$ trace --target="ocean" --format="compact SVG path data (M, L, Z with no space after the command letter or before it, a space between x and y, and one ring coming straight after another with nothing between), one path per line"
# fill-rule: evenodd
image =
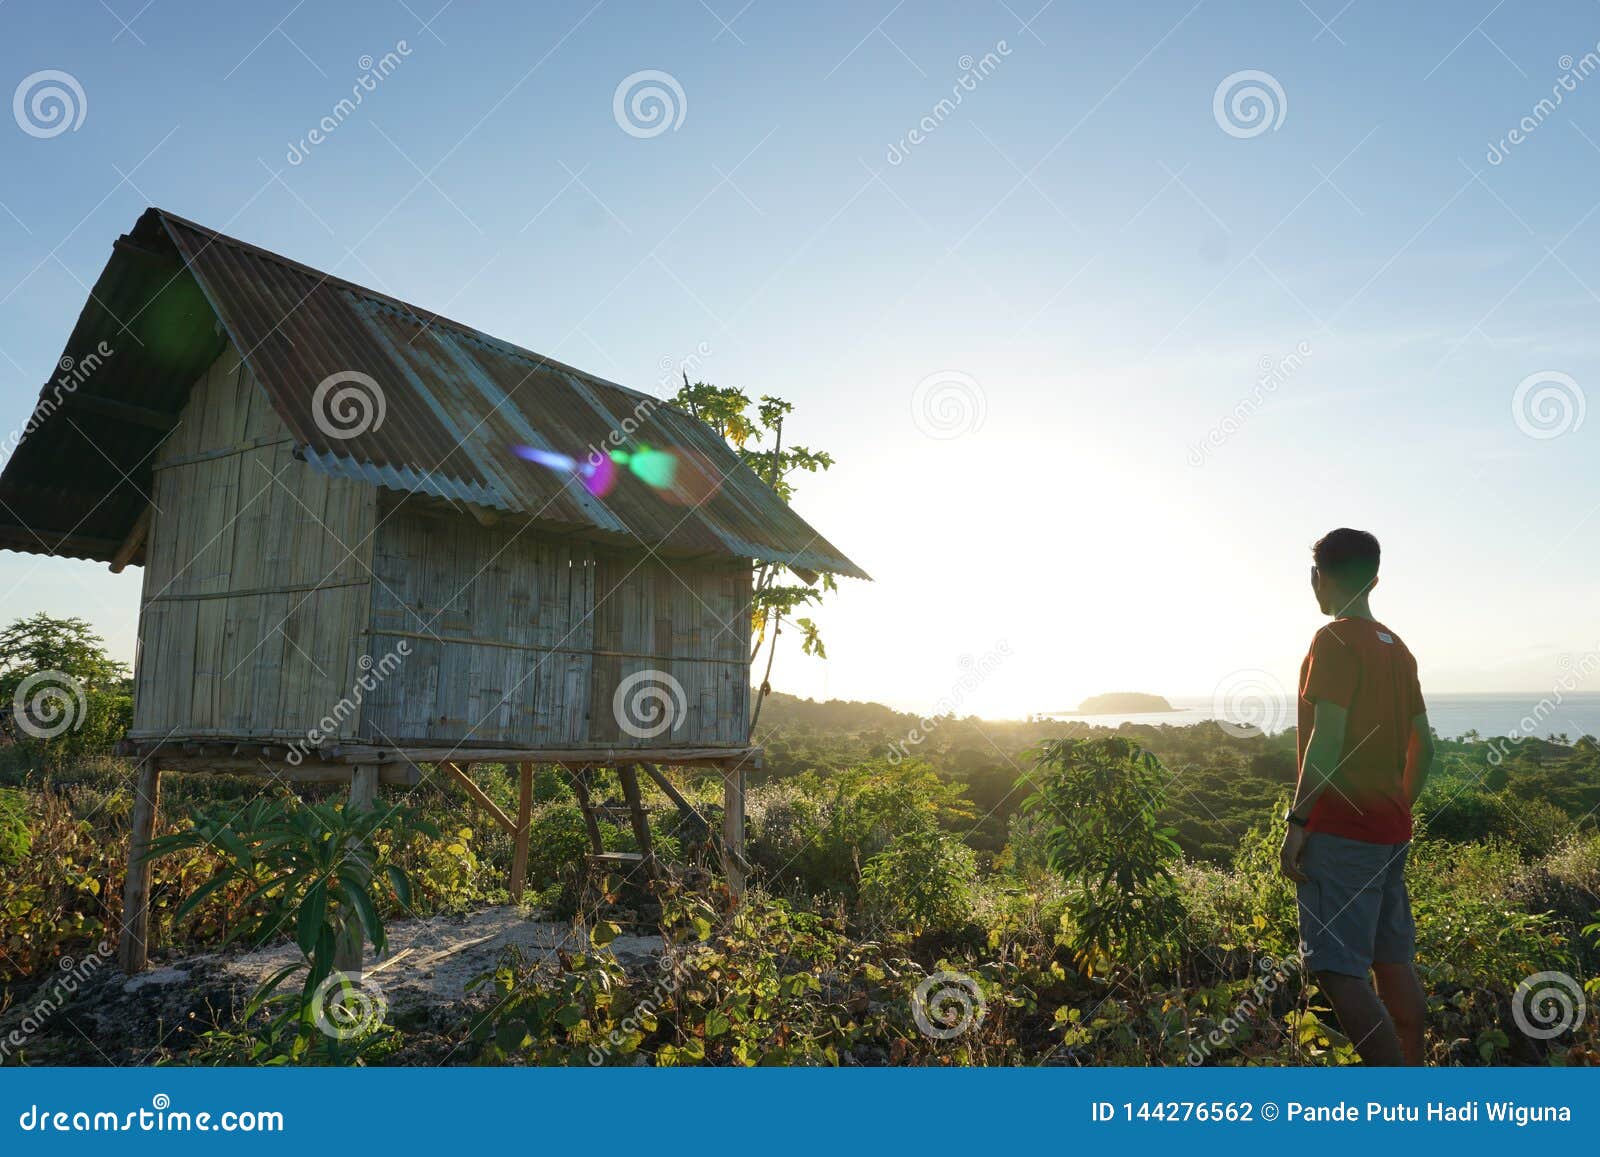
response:
M1485 738L1494 736L1541 737L1564 734L1571 741L1583 735L1600 736L1600 692L1563 692L1560 703L1553 692L1475 693L1426 695L1429 720L1440 737L1457 738L1472 729ZM1225 716L1209 698L1170 698L1174 712L1056 716L1112 728L1123 723L1183 725ZM1296 706L1291 698L1255 704L1263 713L1248 721L1270 720L1269 730L1293 729Z

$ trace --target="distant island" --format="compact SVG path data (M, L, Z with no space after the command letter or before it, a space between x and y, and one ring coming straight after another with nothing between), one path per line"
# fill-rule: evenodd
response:
M1170 712L1177 710L1162 696L1138 692L1113 692L1088 697L1079 706L1077 714L1149 713Z

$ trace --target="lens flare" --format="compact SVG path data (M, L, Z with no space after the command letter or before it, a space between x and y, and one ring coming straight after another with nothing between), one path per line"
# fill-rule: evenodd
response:
M512 446L512 452L521 458L555 471L576 476L591 494L601 498L612 490L624 468L654 490L671 491L678 472L678 459L673 452L642 446L633 451L617 448L605 455L595 450L582 462L562 453L524 445Z

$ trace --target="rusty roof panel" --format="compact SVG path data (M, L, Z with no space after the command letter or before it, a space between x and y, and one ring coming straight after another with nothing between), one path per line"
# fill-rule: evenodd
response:
M144 407L156 418L152 426L120 428L100 414L93 439L66 421L67 411L49 415L24 438L0 483L0 502L25 494L23 508L0 505L0 547L33 540L32 529L74 534L72 549L84 557L107 557L104 544L124 535L143 506L150 453L159 442L161 416L180 412L189 386L228 339L234 343L313 467L384 488L504 511L578 532L682 554L722 554L868 577L780 500L710 428L672 405L153 208L117 246L67 347L79 356L99 338L118 338L117 370L83 390ZM577 476L526 462L513 448L525 445L580 460L617 444L671 451L678 463L675 484L656 490L624 468L604 496L592 495ZM320 384L364 374L378 385L371 411L317 404ZM88 501L84 469L103 486L99 502Z

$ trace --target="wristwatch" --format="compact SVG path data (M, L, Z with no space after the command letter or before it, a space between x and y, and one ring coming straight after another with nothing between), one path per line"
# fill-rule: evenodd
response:
M1284 821L1288 824L1302 828L1306 828L1308 821L1305 817L1298 816L1291 807L1284 815Z

